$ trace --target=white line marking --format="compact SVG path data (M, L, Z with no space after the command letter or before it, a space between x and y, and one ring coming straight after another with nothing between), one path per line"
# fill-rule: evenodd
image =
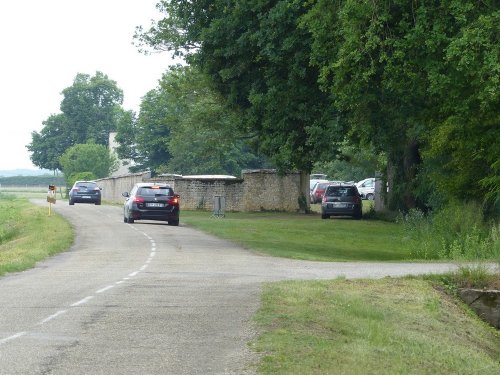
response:
M123 283L126 281L123 280L119 280L121 281L116 281L118 282L114 283L118 285ZM128 278L127 279L128 281Z
M148 266L149 265L145 264L140 268L140 271L144 271Z
M134 272L128 275L129 277L133 277L137 275L139 272L137 271Z
M156 253L155 251L152 251L150 255L152 257L154 257Z
M74 303L71 305L69 306L73 307L83 304L87 303L87 302L93 298L95 297L92 296L88 296L83 299L79 301Z
M114 287L114 285L111 285L107 286L95 292L98 294L102 293Z
M15 339L25 335L27 333L25 332L20 332L18 333L3 339L0 339L0 345L1 345L7 342Z
M63 314L67 312L67 310L61 310L55 313L38 323L38 325L42 325L57 317L58 316Z

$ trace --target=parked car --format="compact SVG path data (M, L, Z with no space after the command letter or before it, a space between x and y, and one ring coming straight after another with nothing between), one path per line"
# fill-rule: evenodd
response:
M375 178L368 178L363 180L362 180L357 183L356 186L363 199L373 200L374 199L375 187Z
M311 203L320 203L326 188L330 183L329 181L322 181L324 182L320 182L316 183L312 191L311 192Z
M327 219L331 216L351 216L359 220L362 216L362 203L361 196L356 186L352 184L338 184L336 185L329 185L324 193L321 205L321 215L322 219Z
M326 174L318 173L314 173L316 174L310 174L310 180L320 180L318 179L326 180L328 178Z
M326 179L310 179L310 192L312 192L317 183L321 183L328 182L328 180Z
M179 226L180 205L179 207L180 199L179 194L175 194L170 185L162 183L136 183L130 192L125 192L121 194L127 198L124 204L124 223L134 223L135 220L152 220L167 221L169 225Z
M92 203L96 205L101 205L101 189L96 182L92 181L76 181L71 189L69 193L69 205L74 205L74 203Z

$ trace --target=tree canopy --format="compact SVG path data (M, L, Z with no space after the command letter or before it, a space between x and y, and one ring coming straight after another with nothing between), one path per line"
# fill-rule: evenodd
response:
M124 111L121 107L123 100L123 91L117 87L116 82L111 80L101 72L96 72L95 76L78 73L75 78L72 85L62 91L63 97L61 104L61 113L50 115L48 119L43 122L43 127L40 132L32 131L32 142L26 147L30 151L33 164L39 167L53 170L62 169L59 158L72 145L91 142L107 146L109 142L109 132L116 130L119 119L123 118Z
M162 0L158 6L166 15L147 30L139 29L136 38L143 47L172 51L208 75L218 93L231 105L237 106L242 119L239 127L254 134L257 146L283 169L296 168L309 171L315 161L334 159L345 140L356 146L372 144L376 152L387 155L385 175L390 184L389 202L392 208L406 208L439 204L429 198L433 190L446 199L482 199L486 197L498 202L499 128L499 35L500 13L496 1L450 0L435 2L332 0L299 1L295 0L224 0L186 1Z
M184 174L228 174L239 175L242 168L255 168L264 166L264 159L256 155L248 145L248 135L240 126L241 120L239 113L231 109L213 88L210 80L196 69L188 66L176 66L171 68L164 74L157 87L146 94L142 101L139 116L133 126L119 126L117 141L121 144L117 151L120 157L133 159L136 163L131 170L141 170L148 169L156 173L166 172Z
M115 156L111 154L106 146L98 144L77 144L68 148L60 158L60 163L63 171L69 182L76 173L89 172L96 178L104 178L117 169L118 163Z

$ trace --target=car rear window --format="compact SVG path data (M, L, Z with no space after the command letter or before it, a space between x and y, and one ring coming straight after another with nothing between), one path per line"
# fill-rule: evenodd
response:
M77 187L82 188L93 189L97 187L97 184L92 182L81 182L76 184Z
M171 188L167 187L160 186L156 187L157 186L153 186L151 187L141 187L138 192L138 195L145 196L156 196L160 195L171 196L173 195L173 191Z
M345 196L353 196L357 195L357 191L355 187L351 187L347 186L348 187L342 186L329 186L325 194L328 196L336 196L340 197Z

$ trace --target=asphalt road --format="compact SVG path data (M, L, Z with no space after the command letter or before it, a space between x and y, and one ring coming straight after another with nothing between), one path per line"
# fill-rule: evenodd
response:
M255 336L251 317L258 308L262 282L289 279L330 279L342 276L347 278L396 276L426 273L439 273L455 268L450 264L354 263L327 263L289 260L256 255L229 242L212 237L185 226L174 227L158 222L123 223L121 207L76 204L72 207L60 201L54 209L69 219L76 230L76 242L70 250L39 264L37 268L0 278L0 374L253 374L257 356L249 350L247 343Z

